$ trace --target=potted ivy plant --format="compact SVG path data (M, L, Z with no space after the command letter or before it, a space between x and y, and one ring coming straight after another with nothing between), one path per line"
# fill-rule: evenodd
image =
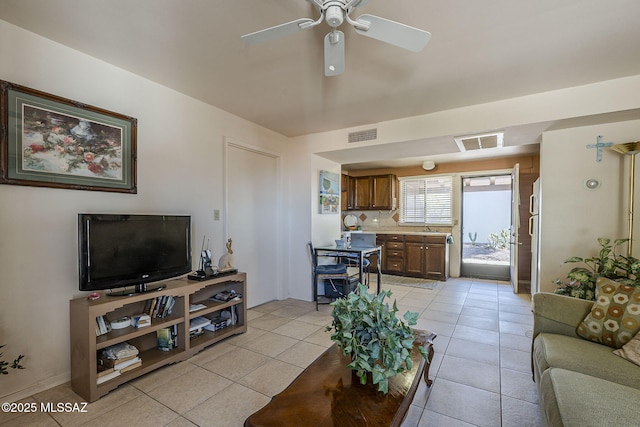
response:
M417 324L418 313L407 311L403 316L405 323L396 317L398 310L395 299L391 308L384 300L392 295L391 291L382 291L377 295L370 293L365 285L359 283L356 291L349 294L344 298L332 302L332 325L326 327L327 331L333 331L331 338L342 350L345 355L351 357L351 362L347 367L353 370L362 384L366 384L369 373L373 384L377 386L379 391L386 394L388 390L388 379L413 367L411 355L414 342L414 333L410 326ZM423 346L417 347L428 364L428 356Z
M599 277L603 277L632 286L640 286L640 260L633 257L626 257L616 252L619 246L625 243L630 239L616 239L612 242L607 238L597 238L600 248L597 256L585 258L576 256L568 258L563 263L582 263L582 265L572 268L567 275L568 281L557 279L553 282L559 287L555 290L556 294L566 295L587 300L595 300L596 281Z
M3 357L3 353L0 353L0 375L5 375L9 373L7 369L8 367L14 369L24 369L20 362L24 357L24 355L20 355L15 359L11 362L5 361ZM4 347L6 345L0 345L0 349Z

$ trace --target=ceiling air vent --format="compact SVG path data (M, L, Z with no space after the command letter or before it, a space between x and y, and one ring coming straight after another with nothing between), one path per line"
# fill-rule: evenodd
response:
M372 129L364 130L362 131L352 132L348 134L348 142L350 143L368 141L377 139L377 127Z
M461 152L503 147L504 132L495 132L493 133L489 133L459 137L454 138L458 147Z

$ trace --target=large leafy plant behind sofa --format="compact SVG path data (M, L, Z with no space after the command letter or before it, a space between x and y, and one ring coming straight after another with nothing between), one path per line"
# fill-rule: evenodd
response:
M618 253L620 246L626 243L630 239L615 239L612 244L609 238L598 238L600 249L597 256L584 258L576 256L568 258L563 263L582 263L582 265L572 268L567 275L567 281L558 279L554 281L558 287L554 293L590 300L596 300L596 282L601 276L629 286L640 286L640 260L630 256L626 257Z

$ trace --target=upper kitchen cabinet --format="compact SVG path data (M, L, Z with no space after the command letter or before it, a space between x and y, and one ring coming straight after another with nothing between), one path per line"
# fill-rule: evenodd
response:
M388 210L395 209L397 180L396 175L377 175L373 176L350 177L350 186L353 190L353 194L350 195L353 202L352 207L346 209L361 210Z
M355 189L354 190L355 183L354 179L348 175L342 174L341 177L341 210L344 211L349 210L353 210Z

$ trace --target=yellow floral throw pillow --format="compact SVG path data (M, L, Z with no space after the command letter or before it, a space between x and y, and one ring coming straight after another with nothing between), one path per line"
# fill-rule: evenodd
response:
M619 349L640 331L640 288L621 284L606 278L599 278L596 283L596 300L590 312L580 324L576 331L578 335L586 339Z

